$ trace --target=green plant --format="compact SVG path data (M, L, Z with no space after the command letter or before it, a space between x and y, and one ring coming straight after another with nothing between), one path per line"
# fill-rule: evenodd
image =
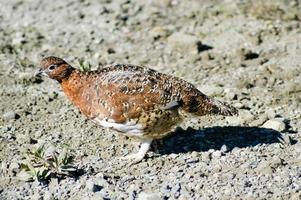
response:
M21 180L30 181L36 180L41 181L47 181L53 178L62 178L66 176L73 176L77 173L78 169L74 166L74 158L65 148L60 152L52 148L52 151L49 152L50 147L47 150L43 144L36 149L27 151L25 157L27 158L20 164L21 172L19 173L19 177Z
M90 71L92 66L91 65L91 64L83 59L78 59L79 67L80 71L85 72Z

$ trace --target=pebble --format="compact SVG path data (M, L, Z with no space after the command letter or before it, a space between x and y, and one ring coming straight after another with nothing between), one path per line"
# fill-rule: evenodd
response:
M173 159L177 158L179 155L174 153L172 153L168 156L171 157Z
M237 94L234 92L228 92L230 93L226 93L226 98L232 100L236 99L237 98Z
M194 150L191 154L191 158L199 158L199 153L195 151Z
M18 73L18 77L16 77L20 80L25 82L30 81L30 80L36 78L34 77L33 77L32 73L26 72L24 72L20 73L22 72Z
M272 169L275 168L281 163L281 160L279 159L274 159L269 162L267 161L261 161L257 167L256 167L254 171L258 174L272 174L274 170Z
M231 125L234 126L242 125L242 124L250 122L254 119L254 115L248 110L247 110L241 109L243 110L239 110L239 112L238 116L234 116L226 117L227 122Z
M150 34L152 34L154 38L163 37L165 37L167 34L167 32L163 27L157 26L155 27L154 28L150 30Z
M151 1L154 6L161 8L166 8L170 6L171 4L171 0L155 0Z
M19 45L26 41L24 36L25 35L21 33L23 32L17 32L16 34L15 32L15 37L13 37L12 42L13 45Z
M223 144L220 150L223 154L224 153L228 152L229 149L228 149L227 145Z
M297 82L291 81L289 82L285 85L284 92L288 94L293 93L299 91L301 91L301 84Z
M236 156L240 156L241 150L240 148L236 147L234 147L231 152Z
M275 110L271 109L270 109L265 112L265 113L268 118L268 119L272 119L276 117L276 113Z
M293 194L292 193L291 200L300 200L301 196L301 191L299 191L297 192Z
M301 142L300 141L294 145L294 147L297 153L298 152L301 156Z
M215 86L205 85L203 86L202 86L199 88L198 89L206 94L206 95L211 96L221 96L221 95L223 92L224 91L222 87Z
M159 194L155 193L151 193L141 192L138 197L138 200L156 200L161 199Z
M262 126L264 128L268 128L273 129L280 132L284 131L286 129L286 125L283 118L273 118L275 119L271 119L265 122Z
M54 198L50 191L45 191L43 198L46 200L49 200L54 199Z
M289 135L285 134L281 134L281 137L283 141L283 143L290 145L292 144L292 141Z
M213 156L211 157L217 159L221 157L222 153L221 155L221 151L214 151L211 155Z
M198 45L199 41L197 37L183 33L177 32L178 33L174 33L170 36L167 39L168 46L173 50L176 50L183 53L188 52L193 54L197 54L198 52Z
M93 192L97 192L101 191L103 187L99 185L95 184L94 183L92 190Z
M16 162L12 162L9 167L11 171L17 172L19 168L19 164Z
M203 152L202 155L202 160L205 161L210 161L211 155L210 154L212 153L207 152Z
M2 115L2 118L7 121L12 120L14 120L20 118L20 117L17 113L13 111L10 111Z
M265 123L268 118L266 114L262 114L264 115L260 115L258 118L258 119L255 120L250 123L250 126L255 126L253 127L260 126Z
M98 192L101 191L101 190L103 187L94 183L92 180L87 180L86 184L86 188L90 191L94 192Z
M241 102L237 102L233 104L234 107L240 109L244 107L244 104L240 103Z
M51 179L48 186L50 192L54 194L58 192L56 191L60 188L59 185L58 179Z
M45 156L46 157L55 155L55 154L57 151L55 146L53 145L49 145L45 150L44 154Z
M243 123L251 121L253 118L254 120L254 115L248 110L240 110L239 115Z

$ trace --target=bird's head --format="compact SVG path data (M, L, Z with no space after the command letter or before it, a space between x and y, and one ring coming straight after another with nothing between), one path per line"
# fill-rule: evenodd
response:
M40 69L39 69L35 72L35 76L39 76L44 75L42 76L47 76L52 79L56 80L60 82L64 79L68 78L71 73L74 69L74 68L62 59L61 58L50 56L52 57L47 57L43 59L42 60L40 64Z

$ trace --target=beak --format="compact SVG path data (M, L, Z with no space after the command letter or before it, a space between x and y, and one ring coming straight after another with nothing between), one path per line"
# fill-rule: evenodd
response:
M41 69L37 69L39 70L35 71L34 76L37 77L41 77L43 74L45 77L46 73Z

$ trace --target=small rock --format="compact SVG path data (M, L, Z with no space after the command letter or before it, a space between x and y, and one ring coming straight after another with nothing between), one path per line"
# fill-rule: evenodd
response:
M12 120L19 119L20 117L16 112L10 111L2 115L2 118L7 121Z
M16 141L21 144L25 143L29 143L30 142L30 138L28 134L24 133L25 134L20 133L15 136L16 137Z
M233 106L239 109L243 108L244 106L242 103L238 102L236 104L235 102Z
M270 109L271 110L268 110L264 113L267 115L268 119L272 119L276 117L276 112L274 110Z
M220 158L222 154L221 155L221 151L214 151L212 154L212 158L215 158L216 159Z
M93 192L97 192L101 191L103 187L99 185L95 184L94 183L92 190Z
M234 126L243 125L241 124L247 123L253 120L254 119L254 115L248 110L243 109L239 110L239 112L238 116L236 116L226 117L227 122L231 125Z
M241 59L246 60L248 60L255 59L259 57L259 54L255 52L253 52L250 50L244 50L243 53L243 58Z
M150 30L150 34L152 34L154 38L165 37L167 34L167 32L163 27L158 26L154 27L154 28Z
M217 163L215 163L212 168L212 172L215 173L213 175L215 179L219 179L217 178L221 175L218 174L219 171L220 173L223 167L220 165L220 162Z
M60 187L59 186L58 180L56 179L51 179L48 186L50 192L53 194L57 193L57 191L58 191Z
M282 142L286 144L291 145L292 143L292 141L289 135L285 134L281 134L281 137L283 141Z
M226 94L226 98L232 100L237 99L237 94L234 92L229 92L227 93Z
M93 192L97 192L101 191L103 187L94 183L93 181L89 180L86 182L86 188L91 191Z
M12 44L15 45L19 45L25 42L26 42L24 34L20 32L17 32L13 38L12 40Z
M28 72L19 72L17 78L20 80L24 81L28 81L33 78L33 74Z
M90 180L87 180L86 183L86 188L90 191L92 191L93 190L94 182Z
M149 193L141 192L138 197L138 200L156 200L161 199L159 194L155 193Z
M272 174L273 172L273 170L267 161L263 161L253 170L258 174Z
M17 174L17 178L22 181L28 181L32 179L32 176L28 173L23 170L21 172Z
M264 122L266 122L268 118L266 114L262 114L264 115L260 115L258 119L255 120L250 123L250 126L254 126L255 127L260 126L264 124Z
M232 190L230 188L226 188L225 190L224 188L224 194L226 195L230 195Z
M301 142L299 142L294 145L296 152L298 152L301 156Z
M220 150L223 154L224 153L228 152L228 147L224 144L223 144Z
M203 85L202 87L198 88L198 89L206 94L206 95L211 96L220 96L223 92L224 91L222 87L216 86Z
M43 198L46 200L49 200L54 199L54 198L51 192L49 191L45 191Z
M203 152L202 155L202 161L210 161L211 155L211 153L207 152Z
M171 0L155 0L151 1L154 6L162 8L166 8L170 6L171 4Z
M200 42L199 42L198 38L192 35L187 34L178 32L173 34L167 38L168 46L173 50L177 50L184 53L186 52L194 54L197 54L198 52L198 46Z
M45 157L51 156L55 155L55 154L57 151L55 146L53 145L49 145L45 150L44 155L45 153Z
M252 121L250 120L254 119L254 115L248 110L240 110L239 115L243 123L245 122Z
M173 159L177 158L178 156L178 154L173 153L172 152L169 156Z
M226 120L229 124L229 125L233 126L237 126L241 125L241 121L239 117L237 116L228 116L225 118Z
M291 159L289 162L291 164L297 167L301 167L301 155L299 155L299 157Z
M199 158L199 153L195 151L194 150L191 154L191 158Z
M231 154L234 154L236 156L240 156L241 150L240 148L236 147L234 147L231 152L233 153Z
M297 191L299 192L294 192L291 197L291 200L300 200L301 198L301 191Z
M16 172L17 173L19 169L19 164L16 162L12 162L9 167L12 172Z
M298 82L291 81L285 84L284 92L288 94L296 92L301 90L301 84Z
M197 158L190 158L186 160L186 164L198 163L199 161L199 159Z
M271 119L265 122L262 126L264 128L268 128L276 130L280 132L285 130L286 128L286 124L284 123L284 119L282 118L273 118L275 119Z

